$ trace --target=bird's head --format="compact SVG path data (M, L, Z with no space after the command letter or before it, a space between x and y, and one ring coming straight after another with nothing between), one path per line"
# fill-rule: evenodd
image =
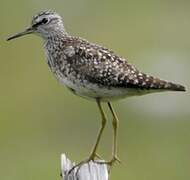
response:
M55 12L50 10L46 10L48 11L43 11L34 16L32 20L31 25L22 32L16 34L8 38L7 40L11 40L22 36L27 34L31 34L33 33L38 35L45 39L51 36L62 34L62 35L66 34L63 23L62 17Z

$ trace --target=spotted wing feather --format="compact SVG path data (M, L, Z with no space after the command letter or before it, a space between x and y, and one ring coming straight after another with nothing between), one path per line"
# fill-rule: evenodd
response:
M78 73L91 83L95 83L103 86L110 87L132 88L139 89L146 89L151 90L155 89L166 90L185 91L185 88L183 86L155 78L139 71L137 68L130 64L129 64L127 60L118 56L112 51L103 47L88 42L79 38L75 38L74 40L67 41L69 47L73 47L73 54L69 57L73 68Z

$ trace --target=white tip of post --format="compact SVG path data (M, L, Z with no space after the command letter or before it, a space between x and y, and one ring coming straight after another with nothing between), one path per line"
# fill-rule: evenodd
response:
M107 166L104 164L102 164L91 161L80 166L81 167L77 167L69 174L68 175L69 170L74 166L74 163L73 163L67 158L65 154L62 154L61 157L61 170L62 176L64 179L65 180L108 180L108 173Z

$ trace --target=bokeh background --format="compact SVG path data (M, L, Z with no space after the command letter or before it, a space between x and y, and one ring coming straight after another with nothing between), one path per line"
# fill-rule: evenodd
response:
M190 38L189 34L190 30L190 0L156 0L152 1L148 0L141 1L135 0L48 0L24 0L14 1L0 0L0 84L0 179L7 180L40 180L44 179L48 180L59 179L60 165L60 154L64 152L73 160L79 161L88 155L93 144L100 124L100 117L95 103L72 95L66 88L60 86L50 72L45 62L42 40L38 37L31 35L9 42L4 41L7 36L23 30L30 22L33 15L43 9L54 9L64 17L66 30L74 35L83 37L93 42L99 43L112 49L119 54L126 57L140 69L146 72L159 77L183 84L189 89L190 79ZM167 92L137 97L133 97L114 103L120 121L119 144L119 154L122 164L114 167L110 179L149 180L186 180L190 179L190 92L183 93ZM104 134L99 151L107 160L111 154L111 144L112 134L110 122Z

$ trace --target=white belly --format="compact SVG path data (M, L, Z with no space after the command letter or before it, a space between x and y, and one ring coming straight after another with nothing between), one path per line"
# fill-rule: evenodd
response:
M72 92L76 95L89 99L94 100L98 98L106 102L106 101L110 101L117 100L122 98L127 97L138 95L141 95L141 93L137 90L129 88L123 88L117 87L119 88L111 87L103 87L96 84L91 83L87 82L86 83L82 83L78 80L77 79L71 80L65 77L63 77L63 74L58 71L55 74L56 77L60 83L68 88Z

